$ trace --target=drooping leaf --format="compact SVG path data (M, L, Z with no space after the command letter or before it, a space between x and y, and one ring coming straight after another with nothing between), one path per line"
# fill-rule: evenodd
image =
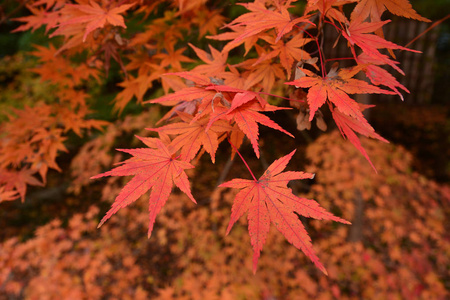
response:
M401 99L404 100L403 96L397 88L401 89L408 93L410 92L406 87L399 83L396 78L387 71L378 65L384 65L384 62L375 59L363 53L358 56L357 61L360 64L366 64L363 71L370 80L374 85L383 85L388 87L401 97Z
M253 249L253 272L256 272L259 257L269 231L270 223L274 224L277 229L285 236L287 240L297 248L303 251L320 270L326 274L327 272L312 248L311 240L298 216L299 215L321 220L332 220L346 224L350 223L333 215L320 206L316 201L295 196L287 186L288 181L302 179L312 179L315 174L300 172L282 172L294 154L295 150L289 154L273 162L258 180L234 179L219 186L240 189L233 203L231 216L227 231L227 235L236 221L248 211L248 227Z
M242 132L249 138L255 153L258 158L260 157L259 147L258 143L259 137L258 123L282 132L292 137L294 136L289 133L268 117L260 112L281 110L285 108L280 108L267 104L263 109L255 99L251 101L234 108L226 108L222 106L216 107L214 111L211 114L211 118L209 122L208 127L212 126L216 122L223 119L230 121L234 121Z
M365 150L362 146L358 137L355 133L356 132L365 136L380 140L381 142L389 143L388 141L375 132L372 126L364 119L363 121L355 119L349 116L344 114L337 110L333 109L332 114L333 118L341 133L343 137L347 139L360 151L370 164L376 173L376 169Z
M342 31L342 35L347 39L350 44L353 55L356 59L356 54L354 46L357 45L366 55L390 65L396 69L396 64L390 60L386 55L380 53L377 49L389 49L387 50L398 49L417 53L421 53L419 51L400 46L381 37L371 33L381 30L382 26L390 22L390 20L375 22L364 22L360 19L356 19L351 21L349 26L346 29Z

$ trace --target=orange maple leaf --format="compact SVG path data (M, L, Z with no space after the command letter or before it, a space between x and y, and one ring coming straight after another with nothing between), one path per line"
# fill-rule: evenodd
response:
M161 66L165 67L170 66L171 71L179 71L183 70L182 65L181 67L181 62L192 62L194 61L190 58L184 55L183 54L186 48L181 48L176 50L174 49L175 41L166 44L166 53L159 53L155 55L154 54L154 58L161 59L160 64Z
M227 64L228 53L224 51L221 52L216 49L210 45L209 46L211 53L210 55L205 51L196 47L189 43L189 46L194 50L197 55L205 64L203 65L196 66L192 71L207 75L208 76L217 76L221 74L225 71Z
M324 79L307 70L302 70L308 75L285 84L294 85L297 87L309 88L307 98L310 109L310 113L309 122L313 119L316 111L328 100L336 106L341 112L358 120L365 120L360 110L357 102L349 97L348 94L360 94L373 93L394 94L393 92L381 89L364 81L352 78L355 75L364 67L359 66L352 68L342 68L337 73L337 67L333 67Z
M27 188L27 185L39 186L43 186L43 183L41 182L33 176L36 172L36 170L32 170L27 168L24 168L18 171L14 171L0 170L0 183L4 184L4 190L9 191L16 190L19 194L21 198L22 202L24 202Z
M297 23L308 23L313 26L316 26L308 20L308 16L299 17L292 20L288 11L287 8L289 4L285 2L285 5L280 5L275 9L267 9L265 5L265 1L256 1L252 3L245 4L241 3L239 4L251 11L240 16L224 27L232 29L238 27L245 26L245 30L226 46L230 47L235 44L239 44L242 40L255 35L263 31L271 29L275 29L277 32L276 42L284 35L290 32Z
M13 30L12 32L26 31L30 29L33 33L37 29L44 25L46 25L45 33L48 33L49 30L57 25L59 18L58 12L49 12L45 9L41 8L37 8L26 4L27 9L33 14L31 15L12 19L12 20L26 23Z
M359 0L315 0L311 1L311 0L307 2L307 6L305 10L305 15L313 11L317 10L323 15L327 17L332 20L336 20L341 23L348 23L347 19L342 11L333 7L336 6L340 8L345 4L357 2Z
M328 212L315 201L295 196L287 186L288 181L302 179L312 179L315 174L300 172L282 172L294 154L295 150L289 154L273 162L258 180L255 177L251 180L236 178L219 186L240 189L235 198L232 208L231 218L226 232L228 235L234 223L248 211L248 227L253 249L253 272L256 272L259 257L269 231L270 223L274 224L277 229L285 236L287 240L297 248L303 251L321 271L327 274L326 270L319 260L312 247L311 240L303 225L299 219L298 215L321 220L332 220L346 224L351 224L347 221L339 218Z
M282 40L275 42L273 37L264 40L270 43L273 50L267 53L260 56L260 58L253 64L255 65L259 63L264 60L268 60L277 57L279 57L281 65L284 67L288 76L291 74L294 61L299 61L311 59L311 57L309 53L301 49L304 45L314 40L311 39L304 39L301 35L297 34L292 37L289 41L285 42Z
M177 113L183 122L174 123L158 128L146 128L149 130L171 135L177 135L176 139L173 139L169 146L176 151L181 148L181 160L190 161L195 157L201 146L210 154L212 162L215 163L215 154L219 145L218 134L232 130L232 127L226 121L218 121L216 122L206 130L209 118L201 118L192 123L193 117L192 115L178 111Z
M196 12L197 14L192 20L193 23L198 24L199 28L199 37L202 37L206 35L206 33L215 34L217 33L217 29L223 25L226 18L221 15L221 10L217 9L210 11L206 9L201 9Z
M383 13L386 9L393 14L399 16L419 20L419 21L430 22L430 20L419 15L412 7L412 6L408 0L360 0L353 10L351 17L352 20L358 19L362 21L366 19L369 15L372 22L377 22L381 21L381 17Z
M123 17L120 14L131 8L135 4L124 4L111 9L104 9L97 3L91 0L88 5L86 4L66 4L65 9L68 11L69 19L60 23L58 29L52 34L55 35L61 34L72 25L85 24L85 32L81 41L85 42L87 35L98 28L103 28L107 23L116 26L126 28Z
M134 175L133 179L127 183L116 198L111 208L102 219L98 226L99 227L104 224L107 220L119 210L127 206L139 198L150 189L152 189L149 200L149 224L148 237L152 236L151 235L156 216L164 205L170 194L174 184L190 198L195 204L196 202L191 193L190 186L187 175L183 170L195 167L188 162L181 160L177 160L173 153L161 140L153 138L139 138L150 148L126 149L116 149L118 150L133 155L133 157L123 162L121 166L115 168L110 171L91 177L91 179L107 176L125 176Z
M5 186L0 186L0 203L6 201L11 201L17 199L19 196L17 191L13 190L6 190Z
M153 78L145 75L141 75L136 78L135 79L132 75L128 75L130 76L122 82L117 85L125 89L118 93L114 99L114 110L121 114L126 105L130 102L133 97L136 97L138 103L141 104L143 100L143 97L149 88L153 87L152 86L151 82Z

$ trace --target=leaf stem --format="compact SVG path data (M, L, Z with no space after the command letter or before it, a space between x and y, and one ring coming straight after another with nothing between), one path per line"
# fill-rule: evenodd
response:
M257 180L247 163L236 147L231 141L228 137L228 141L233 148L239 156L249 171L254 180L254 181L258 181Z
M256 92L256 93L270 96L286 100L290 101L305 102L304 100L298 100L287 97L285 97L269 93L263 92L259 91L261 92Z
M318 43L318 38L314 36L302 28L297 25L294 26L298 28L298 29L305 33L316 42L318 48L320 61L321 61L321 69L322 77L325 78L325 68L323 56L320 46L319 41Z
M352 57L345 57L343 58L334 58L326 59L325 62L333 61L342 60L353 60L356 58Z

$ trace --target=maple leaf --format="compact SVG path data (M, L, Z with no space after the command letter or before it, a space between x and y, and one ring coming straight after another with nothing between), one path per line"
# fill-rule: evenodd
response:
M315 26L313 23L308 20L308 16L299 17L292 20L287 9L288 3L282 6L278 5L277 9L272 10L266 8L265 1L254 1L256 2L247 4L241 3L239 4L251 11L240 16L224 27L233 29L237 27L245 26L245 30L240 35L236 37L229 43L228 48L235 44L239 44L243 40L249 37L256 35L261 32L270 29L275 29L277 32L276 42L284 35L290 32L296 24L303 22Z
M129 78L122 82L117 85L124 88L124 89L115 96L114 103L114 110L121 114L123 110L133 97L133 96L137 98L137 103L142 103L143 97L148 89L152 87L151 83L152 77L144 75L141 75L136 78L129 74Z
M177 160L172 151L159 139L143 138L138 137L150 148L124 149L116 149L118 150L133 155L133 157L123 162L123 164L107 172L91 177L93 179L108 176L123 176L134 175L133 179L128 182L116 198L111 208L102 219L98 226L99 227L104 224L107 220L119 210L127 206L136 200L149 190L152 189L149 200L149 225L148 236L150 238L156 217L156 216L162 208L167 200L174 184L190 198L195 204L196 202L191 193L188 177L184 171L185 169L194 168L191 164L182 160Z
M209 118L202 118L191 123L193 116L180 111L176 112L183 122L184 123L175 123L157 128L146 128L149 130L171 135L178 135L169 145L175 151L181 148L181 154L180 158L185 161L189 161L193 159L199 150L201 146L210 154L212 162L215 163L215 154L217 150L219 142L218 141L218 133L226 132L232 130L232 128L226 121L218 121L216 122L206 130L207 124L209 122Z
M408 89L397 81L396 78L384 69L377 65L383 65L384 63L373 58L363 53L358 56L356 61L360 64L367 64L364 68L364 72L366 75L374 85L383 85L388 87L394 91L395 93L399 95L402 100L404 100L403 95L398 91L397 87L403 90L408 93L410 93Z
M337 6L341 8L345 4L357 2L359 0L316 0L312 1L308 1L307 6L305 10L305 15L312 11L317 10L324 15L330 19L334 19L342 23L347 23L347 19L343 13L343 12L333 7L333 6Z
M5 186L0 186L0 203L6 201L11 201L17 199L19 196L17 191L13 190L6 190Z
M161 53L154 55L154 58L161 59L160 65L166 67L166 66L170 66L172 70L176 71L180 71L183 70L182 65L181 67L181 62L193 62L193 60L188 57L183 55L183 51L184 52L186 48L182 48L175 50L174 47L175 42L176 41L167 43L166 48L166 53Z
M0 183L5 183L4 187L5 191L10 191L14 189L19 193L22 202L24 202L27 189L27 185L38 186L44 186L41 182L33 176L37 172L35 170L24 168L19 171L11 171L1 170L0 177ZM12 196L11 193L7 195Z
M192 20L193 23L198 24L199 28L199 37L205 36L207 32L213 34L217 34L217 29L223 25L225 20L225 17L221 15L222 10L216 9L210 11L206 9L200 9L202 10L197 10L197 14Z
M279 57L281 65L285 68L287 74L290 75L292 71L292 66L295 61L299 61L311 59L309 53L301 49L306 43L313 41L312 39L306 39L299 35L295 35L287 42L280 40L277 42L275 42L273 37L264 40L270 43L273 50L266 54L261 55L260 58L253 64L255 65L264 60L271 59L275 57Z
M126 28L123 17L120 14L131 8L135 4L124 4L114 8L106 10L97 3L90 0L89 5L85 4L66 4L65 8L68 10L68 13L71 17L67 20L59 24L59 28L51 35L61 34L71 25L85 24L85 32L81 41L85 42L87 35L98 28L103 28L108 23L114 26L119 26Z
M49 12L42 8L36 8L30 5L26 5L27 9L32 13L32 15L23 17L15 18L11 20L27 23L23 24L12 31L13 32L26 31L30 29L33 33L37 29L46 24L45 34L52 28L57 25L59 19L57 12Z
M226 44L222 50L224 52L228 52L235 48L244 43L245 52L244 55L245 57L251 49L251 48L255 46L259 39L260 38L265 36L264 34L260 33L257 35L248 36L242 39L237 42L235 39L245 33L246 29L243 25L242 26L230 28L234 31L232 32L227 32L212 36L207 36L208 39L221 40L219 41L229 40L233 40Z
M244 89L245 85L247 79L244 74L242 74L238 71L236 67L232 66L229 66L230 71L222 73L221 76L224 80L225 84L231 87L239 88L240 89Z
M377 171L365 150L362 146L359 139L355 133L356 132L365 136L380 140L381 142L390 143L388 141L375 132L372 126L365 120L357 120L346 115L334 109L331 109L333 118L341 133L343 137L348 139L360 152L367 160L375 171ZM361 107L363 111L366 107Z
M362 21L366 19L370 15L372 22L377 22L381 21L381 16L386 9L395 15L408 18L419 20L419 21L430 22L430 20L419 15L412 7L412 6L408 0L360 0L353 10L351 17L352 20L359 19Z
M179 102L186 101L190 102L199 99L212 99L217 92L206 90L202 87L194 86L192 87L187 87L173 93L151 100L144 101L144 103L159 103L163 105L170 106L178 104Z
M364 81L352 78L355 75L364 67L359 66L352 68L343 68L336 72L337 67L333 67L324 79L307 70L302 70L308 75L285 84L294 85L297 87L309 88L307 98L310 109L310 113L309 122L313 119L316 111L328 100L332 103L343 113L353 117L358 120L363 120L364 118L360 110L357 102L349 97L348 94L382 93L385 94L394 94L393 92L381 89Z
M390 20L375 22L362 22L359 18L351 21L349 26L344 30L342 31L342 35L350 42L353 55L356 58L354 46L355 44L360 47L363 52L367 55L392 66L392 67L397 68L393 62L385 55L381 54L377 49L385 48L389 50L396 49L404 50L417 53L421 53L420 51L414 50L400 46L374 34L369 34L378 30L384 25L390 22Z
M251 180L236 178L219 186L240 189L235 198L229 223L226 234L228 234L234 224L244 213L248 212L248 227L253 249L253 272L256 272L259 257L269 231L270 223L274 224L277 229L285 236L287 240L297 248L303 251L320 270L326 274L327 272L312 248L311 240L298 216L299 215L321 220L332 220L346 224L350 224L349 222L333 215L320 206L316 201L295 196L287 186L288 181L302 179L312 179L314 174L301 172L283 171L294 154L295 150L289 154L273 162L259 179Z
M270 60L264 60L260 62L256 59L249 59L238 65L244 67L250 71L245 83L244 88L246 90L257 85L261 85L264 91L270 92L275 83L278 78L283 78L284 76L283 70L280 64L274 63ZM259 56L263 56L267 55L262 47L256 46L257 51Z
M220 52L216 49L209 45L210 50L212 54L209 54L203 50L200 49L189 43L189 46L195 51L197 55L206 65L200 65L195 67L192 71L207 75L213 76L217 76L217 74L221 74L225 71L228 54L227 52Z
M275 111L290 108L282 108L266 104L263 109L260 104L255 100L248 101L243 95L237 95L240 96L238 100L242 101L245 104L236 104L229 108L221 106L216 107L214 111L211 114L211 118L208 124L208 128L218 120L225 119L229 121L234 120L242 132L249 138L255 153L258 158L260 157L258 142L259 136L258 123L280 131L292 137L295 137L265 115L260 113L260 111Z

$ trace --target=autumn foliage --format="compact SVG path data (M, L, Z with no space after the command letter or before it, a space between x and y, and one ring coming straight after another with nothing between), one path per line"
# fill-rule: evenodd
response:
M358 135L388 143L367 121L365 111L373 106L354 100L354 94L383 94L396 96L403 100L402 92L409 92L390 72L404 73L396 60L395 51L419 52L384 39L392 14L425 22L430 20L418 15L407 0L255 0L235 6L225 1L185 0L128 1L84 0L37 0L24 2L30 14L14 19L22 24L13 31L33 31L43 27L50 41L48 46L36 45L30 54L38 61L32 70L50 93L28 105L8 110L8 120L0 124L0 202L26 198L29 186L45 186L50 169L66 173L57 163L59 154L68 151L66 141L75 135L86 140L69 166L73 181L68 190L78 196L86 186L101 183L89 179L109 177L101 198L114 201L94 231L91 225L97 222L98 206L72 217L66 227L56 220L39 229L36 237L23 244L14 238L5 242L0 253L0 291L34 298L49 297L143 299L156 294L163 298L227 299L265 297L353 297L445 297L445 289L436 274L427 272L436 265L449 265L448 256L437 254L431 259L418 252L405 253L401 243L420 244L423 248L433 242L440 249L449 251L448 239L438 240L444 229L439 222L428 224L425 219L406 225L402 223L416 209L420 209L420 218L429 213L442 217L438 204L424 201L449 201L449 192L434 186L428 191L419 178L413 176L414 184L402 190L384 180L405 176L386 161L391 146L367 141L365 148ZM307 151L310 172L289 171L297 146L293 136L275 116L296 116L298 129L310 128L313 120L324 131L331 120L354 148L342 143L335 134L325 135ZM210 189L211 201L207 206L195 193L196 179L208 158L214 165L219 155L228 156L244 166L246 172ZM344 245L352 226L325 222L310 223L307 218L350 224L356 204L350 201L356 193L368 205L367 219L378 238L368 248L360 241ZM255 157L264 161L264 152L270 150L270 142L260 138L268 127L277 138L291 138L291 149L266 164L260 177L248 161ZM99 95L111 78L118 78L111 103L113 122L93 118ZM337 42L348 46L349 57L325 57L325 48L334 46L322 43L325 27L332 27L339 35ZM285 247L281 238L269 230L274 226L293 247L301 250L327 278L300 262L298 252ZM278 286L266 273L257 274L258 260L262 269L290 273L292 278ZM321 174L308 195L297 196L296 180L314 179L314 172ZM253 263L243 271L241 265L249 243L253 249ZM394 276L391 272L405 254L411 262ZM390 251L387 257L380 257L379 243L388 243ZM122 135L138 132L138 136L125 144L118 141ZM166 249L145 263L146 250ZM314 236L327 236L313 248L309 233L310 229ZM411 282L402 291L393 293L393 286L403 281ZM248 238L239 226L245 214L248 220ZM375 276L364 271L363 264L378 266ZM398 230L397 241L383 234L383 230ZM377 290L363 290L368 281L376 281ZM241 276L232 282L233 273L247 274L250 269L257 275ZM417 195L417 201L408 205L406 195ZM379 169L378 181L366 182ZM141 235L145 228L150 241L142 241ZM347 287L342 293L336 288L339 281ZM421 267L412 262L422 259L426 262ZM107 284L115 286L107 292L101 288ZM130 106L141 111L132 117ZM176 263L169 261L174 256L183 257ZM48 285L59 286L54 290L41 288ZM401 149L395 149L394 155L404 155ZM50 254L46 244L56 245ZM134 176L122 182L120 176ZM168 285L177 279L181 284ZM416 268L425 269L418 275ZM350 283L349 274L356 279Z

